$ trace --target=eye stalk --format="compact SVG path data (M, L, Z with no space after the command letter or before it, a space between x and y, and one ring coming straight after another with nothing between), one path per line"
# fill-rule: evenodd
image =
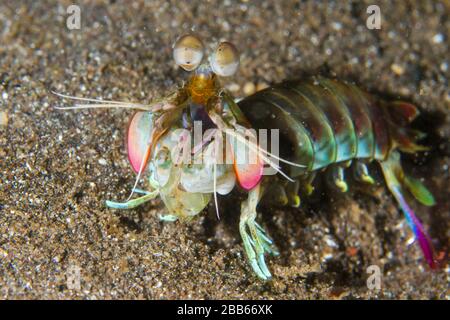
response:
M220 76L227 77L233 75L238 69L240 61L238 49L230 42L221 42L213 53L210 58L210 66L214 73Z
M191 71L197 68L200 64L203 58L204 52L204 48L203 44L200 39L195 36L190 34L182 35L174 44L173 49L173 56L175 61L177 65L181 67L187 71Z

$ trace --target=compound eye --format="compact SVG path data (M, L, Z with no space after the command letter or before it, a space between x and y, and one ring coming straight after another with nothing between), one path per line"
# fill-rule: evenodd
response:
M187 71L191 71L197 68L201 62L204 54L204 47L200 39L192 35L188 34L179 38L175 43L173 47L173 56L175 61L177 65L181 67Z
M237 49L234 45L229 42L221 42L218 46L215 51L212 55L210 59L210 65L214 73L218 74L217 75L225 77L233 75L237 70L239 66L239 54Z

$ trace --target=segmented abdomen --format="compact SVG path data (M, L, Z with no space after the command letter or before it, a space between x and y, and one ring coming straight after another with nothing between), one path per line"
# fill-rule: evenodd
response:
M280 141L281 155L289 158L296 162L307 165L307 171L317 170L333 163L340 162L356 158L369 158L381 160L385 158L391 146L386 116L380 102L378 102L365 92L351 84L321 77L302 81L290 81L279 84L256 93L239 102L239 106L254 128L279 129L281 137ZM302 173L306 170L299 168L290 168L292 176Z

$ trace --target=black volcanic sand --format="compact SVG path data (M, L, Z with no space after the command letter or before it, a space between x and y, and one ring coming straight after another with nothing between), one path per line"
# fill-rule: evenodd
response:
M66 9L73 1L50 2L46 1L1 1L0 8L0 293L1 298L108 299L114 298L165 299L191 298L314 299L391 298L448 299L448 267L433 272L428 269L400 211L382 181L376 165L371 169L380 182L373 188L350 182L352 192L344 195L334 193L318 183L315 194L298 209L279 209L261 208L259 219L278 244L281 256L267 259L274 276L271 282L262 282L253 275L244 257L238 230L238 207L235 197L220 198L222 221L216 221L213 206L189 224L159 222L157 215L165 212L159 200L127 212L105 208L105 199L125 200L134 182L134 176L128 164L123 142L126 124L132 112L117 110L58 111L51 107L72 105L52 95L49 90L85 97L146 102L167 93L186 78L185 73L175 67L171 55L171 46L176 37L192 29L211 45L223 38L235 42L242 54L240 73L225 82L237 97L265 85L310 74L321 74L354 81L367 90L386 96L402 97L420 106L424 116L415 124L429 134L426 143L433 148L428 153L403 158L407 171L422 179L436 196L437 204L431 209L412 203L430 234L439 256L444 259L449 245L450 165L449 78L449 3L433 1L376 1L382 12L381 30L366 29L367 6L375 1L336 2L329 5L280 0L276 4L227 1L223 3L193 1L188 4L170 4L160 0L147 2L86 1L81 4L82 30L67 30ZM368 290L366 268L371 265L380 266L382 273L381 290ZM80 290L67 283L69 271L78 267L81 275Z

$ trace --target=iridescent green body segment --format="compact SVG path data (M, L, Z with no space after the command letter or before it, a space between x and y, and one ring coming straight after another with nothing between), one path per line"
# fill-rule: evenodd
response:
M364 102L359 95L352 94L350 87L337 81L322 78L318 80L321 85L332 92L336 96L347 109L349 115L352 120L357 140L356 141L356 151L357 149L356 158L362 158L371 157L373 153L374 138L372 128L372 122L368 114L364 109Z
M290 158L291 161L305 164L307 168L290 168L296 171L290 173L294 176L323 168L329 165L353 159L363 158L382 160L387 156L391 144L384 106L379 101L377 105L371 97L353 85L323 78L315 78L310 80L285 82L257 93L241 101L239 105L244 114L256 128L266 128L275 122L277 127L281 129L292 145L293 151ZM293 136L290 131L296 131Z

